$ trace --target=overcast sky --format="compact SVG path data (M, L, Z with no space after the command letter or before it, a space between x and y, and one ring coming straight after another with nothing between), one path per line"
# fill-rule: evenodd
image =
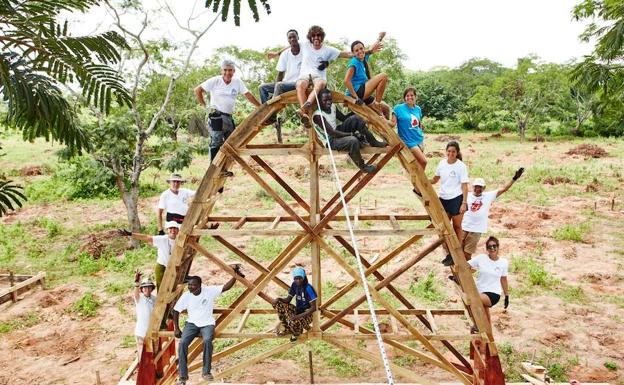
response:
M372 42L380 31L386 31L388 36L396 39L401 49L408 57L405 63L409 69L425 70L438 66L456 67L472 57L485 57L512 67L518 57L536 54L546 61L562 63L589 53L592 46L580 42L578 36L584 28L582 24L572 20L571 10L580 0L393 0L269 0L272 12L269 16L261 10L260 21L255 24L246 6L246 0L242 0L241 27L235 27L233 21L217 22L201 42L197 57L198 61L209 56L213 49L227 45L233 45L260 50L266 47L286 43L286 30L296 28L303 39L310 25L317 24L324 28L328 39L334 41L342 39ZM170 17L162 16L158 18L157 30L152 32L153 36L160 34L179 40L188 36L178 29ZM203 11L204 0L168 0L181 19L186 19L196 2L197 11ZM96 10L80 20L81 28L92 28L105 17L103 10ZM208 24L214 17L212 13L206 13L194 22L194 26ZM143 0L144 4L154 5L163 0ZM101 27L108 28L105 21Z

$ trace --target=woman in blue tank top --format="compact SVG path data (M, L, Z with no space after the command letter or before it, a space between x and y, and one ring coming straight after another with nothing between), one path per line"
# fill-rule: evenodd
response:
M427 161L423 151L422 145L424 140L423 127L421 122L422 118L422 112L420 106L416 105L417 93L415 89L411 87L405 90L403 94L404 103L399 104L394 107L391 121L392 125L397 125L398 135L410 150L424 171Z
M376 43L367 51L361 41L357 40L351 44L351 51L353 55L347 66L347 71L345 77L346 95L355 98L358 105L364 104L368 105L387 119L389 118L390 108L387 104L382 101L385 90L388 80L387 74L383 73L371 76L368 64L370 54L378 52L382 48L381 40L386 33L381 32Z

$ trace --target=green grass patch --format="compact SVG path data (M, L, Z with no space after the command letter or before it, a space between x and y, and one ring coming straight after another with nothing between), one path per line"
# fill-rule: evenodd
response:
M273 238L252 238L251 242L251 254L255 257L260 261L268 261L272 260L280 254L284 248L283 243L279 239Z
M100 304L98 300L93 293L87 292L73 305L72 309L75 313L84 318L94 317Z
M131 335L124 335L120 344L120 347L125 348L127 348L134 347L136 344L135 336Z
M586 222L578 224L567 224L557 229L553 233L553 238L560 241L566 240L570 241L579 242L585 242L587 233L591 230L590 224Z
M443 302L446 298L445 294L442 291L439 284L436 279L433 271L430 271L426 277L410 284L409 289L409 293L428 303L433 304Z
M31 327L39 323L39 317L36 313L32 312L27 314L11 320L7 321L0 322L0 334L10 333L14 331Z
M603 363L604 367L608 369L609 370L614 371L618 370L618 364L612 361L607 361Z
M584 304L589 303L589 299L587 295L583 289L579 286L571 286L565 285L560 287L556 290L556 294L567 303Z

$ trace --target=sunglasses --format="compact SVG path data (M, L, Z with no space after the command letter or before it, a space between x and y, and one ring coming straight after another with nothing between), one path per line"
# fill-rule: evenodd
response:
M322 34L318 33L314 34L312 34L311 37L318 37L322 38L323 36Z
M498 245L494 244L489 244L491 245L487 245L486 248L489 250L494 250L498 249Z

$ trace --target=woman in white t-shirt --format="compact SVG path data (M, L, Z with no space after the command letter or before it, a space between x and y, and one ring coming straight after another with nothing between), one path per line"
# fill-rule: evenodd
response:
M443 207L451 220L453 227L458 239L461 239L462 230L461 225L464 213L467 209L468 186L469 180L467 167L462 161L459 143L455 141L449 141L446 147L447 158L441 160L436 169L435 175L431 181L434 184L440 181L439 197ZM442 262L447 266L453 265L452 255L448 254Z
M477 289L480 294L481 300L485 308L486 315L489 322L490 318L489 308L495 305L499 302L501 296L504 292L504 307L506 310L509 305L509 296L507 276L509 263L507 259L499 257L499 241L496 237L490 236L486 242L486 248L487 254L481 254L469 260L468 263L474 271L479 271L476 283Z

